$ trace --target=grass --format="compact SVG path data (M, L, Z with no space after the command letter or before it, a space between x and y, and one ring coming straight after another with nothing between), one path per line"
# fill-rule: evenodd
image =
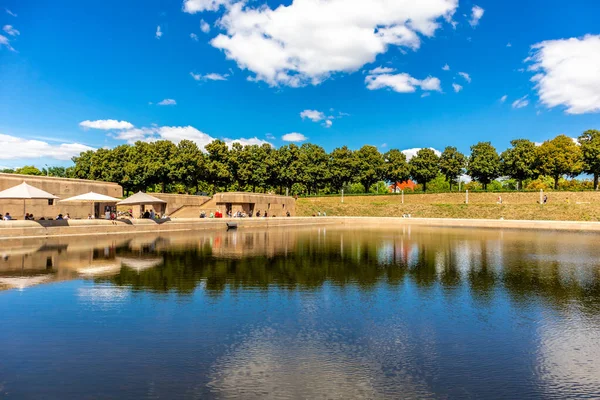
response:
M319 212L326 212L328 216L400 216L410 213L412 217L435 218L470 218L527 220L600 221L600 192L548 192L548 204L539 205L539 193L501 193L503 204L497 204L499 193L469 193L469 204L465 204L465 193L435 194L413 194L404 196L404 204L402 204L400 195L388 196L346 196L343 204L340 197L322 197L300 198L296 205L296 213L300 216L310 216Z

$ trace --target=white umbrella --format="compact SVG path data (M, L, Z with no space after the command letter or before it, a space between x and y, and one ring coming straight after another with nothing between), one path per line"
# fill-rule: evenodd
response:
M28 199L59 199L59 197L32 186L24 182L21 184L13 187L0 192L0 199L23 199L23 216L25 213L25 201Z
M140 191L126 199L119 202L118 205L132 205L153 204L166 204L167 202L161 199L152 196L147 194Z
M65 199L59 202L86 202L91 203L92 207L92 214L94 214L94 207L95 203L101 203L99 202L108 203L116 203L120 201L119 199L109 196L93 192L89 192L84 194Z

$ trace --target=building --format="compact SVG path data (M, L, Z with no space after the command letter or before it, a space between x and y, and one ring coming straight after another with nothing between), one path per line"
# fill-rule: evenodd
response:
M400 182L396 182L396 183L389 186L389 188L390 192L395 193L399 193L403 191L403 190L407 190L414 191L417 185L416 183L411 180L406 180L408 181Z
M87 193L91 191L120 199L123 195L123 190L121 186L115 183L77 179L0 173L0 192L25 182L35 187L55 195L63 199ZM84 203L63 203L59 201L37 200L26 200L26 212L33 214L37 220L42 217L47 218L55 218L59 214L68 214L73 218L86 218L91 212L93 205ZM0 211L3 215L7 212L16 219L23 219L23 200L0 200ZM103 210L104 204L97 204L96 209Z

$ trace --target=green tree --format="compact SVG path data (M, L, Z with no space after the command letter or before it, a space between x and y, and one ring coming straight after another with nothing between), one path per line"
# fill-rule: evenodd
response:
M500 158L495 148L491 144L490 142L480 142L471 147L471 154L468 161L467 172L471 177L482 184L483 190L487 190L487 185L492 181L500 176Z
M207 182L212 185L217 189L221 189L226 190L229 185L232 181L231 172L229 162L229 150L226 143L221 140L215 140L205 146L208 153L206 166L207 168Z
M173 170L172 172L177 183L183 184L187 191L193 193L199 190L199 183L203 177L204 167L204 158L203 154L198 147L195 142L188 140L182 140L178 145L172 163Z
M10 168L3 168L5 169L0 169L0 173L5 173L14 174L15 172L15 170Z
M63 178L67 177L67 168L58 166L54 166L54 167L43 168L41 171L43 175L57 177L63 177Z
M510 142L512 147L504 151L501 155L501 173L518 181L517 190L522 189L524 180L529 179L534 179L538 176L536 167L537 159L536 147L535 143L525 139L517 139Z
M581 173L584 167L581 148L569 137L565 135L560 135L551 140L545 141L542 145L537 148L537 157L540 163L539 167L540 173L550 176L554 179L554 189L558 189L559 179L564 175L571 177L575 177Z
M593 184L594 190L598 190L598 180L600 173L600 131L596 130L586 130L578 139L581 149L584 165L583 171L593 175Z
M27 166L27 165L20 168L17 168L15 171L16 174L29 175L33 175L40 176L42 175L42 171L41 171L37 168L34 166Z
M370 188L372 184L385 178L385 162L383 157L376 147L371 145L365 145L355 153L357 161L357 179L362 183L365 188Z
M452 189L452 183L456 181L460 176L462 174L466 164L466 158L463 154L458 151L456 147L447 146L444 150L441 155L439 164L440 170L449 184L450 192Z
M330 175L328 165L329 157L325 150L320 146L308 143L304 143L300 148L300 160L304 167L303 170L302 181L307 188L310 194L317 194L318 192L328 180Z
M245 186L250 186L255 193L257 187L264 187L268 181L269 175L269 163L266 162L269 157L270 146L249 145L244 147L240 155L239 178L241 183Z
M406 158L406 155L397 149L391 149L384 154L385 166L385 179L393 183L395 189L398 182L403 182L409 179L410 175L410 168Z
M338 192L352 181L356 174L357 162L354 152L344 145L343 147L334 149L329 157L329 168L331 179L331 184L334 190Z
M300 149L296 144L291 144L280 147L277 152L277 165L276 169L278 178L277 179L277 185L280 189L280 194L283 194L282 188L284 187L288 189L292 192L292 186L296 183L300 183L305 175L305 166L301 159ZM299 186L297 186L294 194L298 194Z
M414 180L423 185L423 191L426 192L427 188L427 183L436 177L439 172L439 158L436 154L433 149L427 148L422 148L417 153L417 154L410 159L409 163L411 170L411 176Z

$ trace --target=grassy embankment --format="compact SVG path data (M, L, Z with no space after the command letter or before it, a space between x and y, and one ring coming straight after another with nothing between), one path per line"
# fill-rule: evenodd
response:
M600 221L600 192L547 192L548 202L545 206L538 204L540 193L514 193L469 193L469 204L465 204L465 193L419 194L405 194L403 205L400 195L372 196L345 196L342 204L339 197L325 197L301 198L297 201L296 210L298 216L308 216L325 211L328 216L367 216L398 217L410 213L412 217L431 218L466 218L532 220ZM497 204L498 195L502 196L503 204Z

